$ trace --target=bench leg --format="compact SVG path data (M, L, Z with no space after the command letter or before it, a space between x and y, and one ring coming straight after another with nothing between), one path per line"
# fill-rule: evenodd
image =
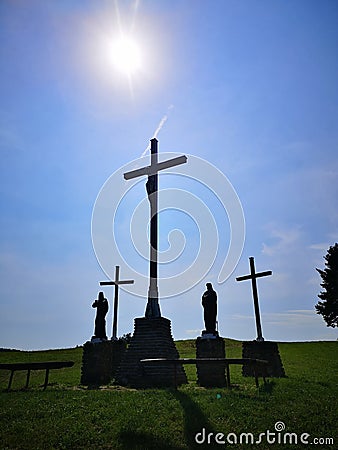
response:
M31 370L29 368L27 372L26 383L25 388L27 389L28 387L30 378L30 374Z
M268 376L267 370L266 365L263 369L263 381L265 386L267 384L267 380L266 379Z
M226 364L226 380L227 388L229 388L230 390L231 386L230 375L230 371L229 364Z
M12 370L11 373L8 386L7 391L9 391L11 387L12 382L14 373L14 370Z
M50 369L46 369L45 379L44 386L44 390L45 390L48 384L49 370Z

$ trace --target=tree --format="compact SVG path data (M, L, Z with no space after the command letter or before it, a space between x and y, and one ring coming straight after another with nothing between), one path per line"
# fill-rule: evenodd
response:
M320 301L315 305L316 313L322 315L328 327L338 327L338 245L336 242L335 245L330 247L324 259L326 268L324 270L316 269L319 273L322 279L321 287L324 289L318 296L322 301Z

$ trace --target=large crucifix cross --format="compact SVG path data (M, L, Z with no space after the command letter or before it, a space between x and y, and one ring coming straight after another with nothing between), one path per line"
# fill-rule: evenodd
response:
M261 324L259 306L258 299L258 295L256 279L262 277L272 275L272 271L266 271L257 273L255 272L254 257L249 257L250 265L250 275L243 276L235 278L237 281L241 281L251 279L254 304L255 315L257 332L257 341L264 341Z
M121 280L119 279L119 275L120 267L116 265L115 270L115 280L113 281L104 281L100 282L101 287L102 286L107 285L114 285L115 287L114 303L113 318L112 339L117 339L117 324L118 302L118 289L119 285L124 284L133 284L135 280Z
M146 184L146 188L150 205L150 259L148 299L145 315L148 318L154 318L161 317L160 309L158 300L159 296L158 285L158 204L158 172L161 170L176 166L187 162L187 158L185 155L162 162L158 162L158 142L156 138L152 138L151 141L151 165L125 173L123 177L127 180L146 175L148 176L148 180Z

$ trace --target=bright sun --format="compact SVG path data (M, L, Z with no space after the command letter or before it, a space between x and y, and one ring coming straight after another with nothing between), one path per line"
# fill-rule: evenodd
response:
M133 75L137 71L141 68L142 62L142 56L140 48L135 40L126 36L122 36L112 44L112 59L114 64L116 68L125 74L129 76Z

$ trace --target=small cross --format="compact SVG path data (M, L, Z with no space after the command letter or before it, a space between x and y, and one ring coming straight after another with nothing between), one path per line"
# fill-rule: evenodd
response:
M264 341L262 334L262 330L260 316L259 306L258 299L258 295L256 279L262 277L272 275L272 271L266 271L258 273L255 272L254 257L249 257L250 264L250 268L251 274L249 275L238 277L235 280L240 281L251 279L252 284L252 288L254 303L255 317L256 321L257 335L257 341Z
M117 339L117 323L118 301L118 289L119 285L124 284L133 284L135 280L121 280L119 279L119 275L120 267L116 265L115 270L115 280L113 281L104 281L100 282L101 287L102 286L107 285L114 285L115 287L114 303L113 320L112 339Z
M159 295L157 282L158 276L158 172L161 170L176 166L187 162L187 157L184 155L162 162L158 162L158 142L156 138L152 138L151 141L151 165L125 173L123 177L127 180L146 175L148 176L148 180L146 184L146 188L150 205L150 254L149 261L150 265L149 272L149 280L148 300L145 315L148 318L156 318L161 316L158 299Z

